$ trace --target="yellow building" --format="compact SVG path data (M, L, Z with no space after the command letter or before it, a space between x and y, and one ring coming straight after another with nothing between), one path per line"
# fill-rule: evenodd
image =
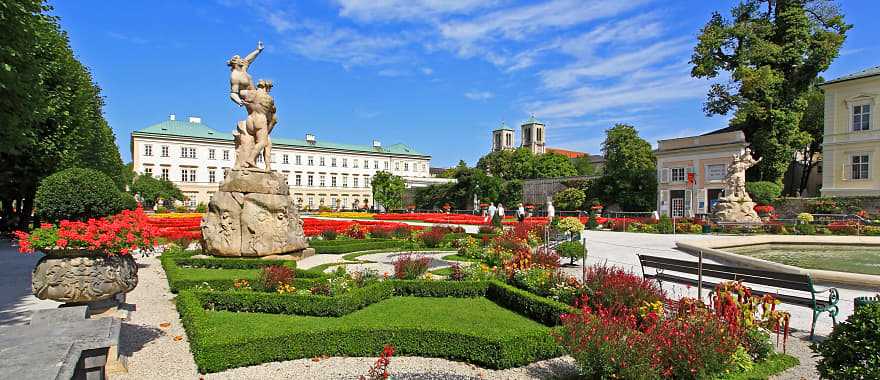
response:
M880 158L880 125L877 121L877 106L880 101L880 66L827 81L821 85L825 93L824 129L821 195L826 196L880 196L880 171L877 167L877 163Z

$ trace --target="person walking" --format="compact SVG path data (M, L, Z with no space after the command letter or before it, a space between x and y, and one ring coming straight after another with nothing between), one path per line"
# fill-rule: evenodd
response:
M495 217L497 212L497 208L495 207L494 203L490 203L486 217L485 219L484 217L484 222L488 224L489 223L493 223L494 225L494 219Z
M499 203L498 206L497 215L498 213L498 219L497 226L501 226L502 223L505 216L505 210L503 206L503 204Z
M518 206L516 214L517 219L519 223L523 222L526 216L524 207L522 203L519 203Z

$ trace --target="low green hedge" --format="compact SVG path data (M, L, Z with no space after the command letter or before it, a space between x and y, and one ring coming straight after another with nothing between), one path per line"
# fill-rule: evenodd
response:
M376 356L385 344L394 344L396 355L411 356L439 357L468 362L489 368L510 368L562 355L562 349L546 329L527 328L525 332L516 329L500 334L483 334L480 330L469 331L467 325L451 329L443 322L433 325L430 319L418 327L394 322L394 314L388 314L389 321L358 322L350 325L328 320L330 327L322 329L297 327L296 316L283 317L266 314L245 314L205 311L196 292L184 290L177 299L178 308L190 341L190 346L200 371L217 372L232 368L269 362L321 356ZM256 329L253 334L233 336L228 335L228 325ZM293 318L287 323L279 318Z
M279 266L287 266L293 269L296 269L296 261L290 260L270 260L242 258L199 258L184 257L180 258L175 258L175 263L180 267L204 268L213 269L261 269L268 266L278 265Z
M394 288L394 294L398 296L437 297L454 297L458 298L475 297L481 297L485 296L488 283L483 281L433 281L411 280L388 280L384 281L393 284Z
M325 240L321 240L315 239L309 240L309 247L327 246L331 246L346 245L356 243L370 243L384 241L390 241L393 239L375 238L369 238L365 239L347 239Z
M243 279L254 282L258 279L260 270L264 267L272 265L283 265L295 268L295 262L288 260L236 259L213 258L209 259L197 259L175 254L163 255L159 259L165 271L170 290L177 294L180 290L201 287L205 287L217 290L232 289L236 279ZM295 273L295 278L292 285L298 288L306 288L324 276L322 273L296 268Z
M406 242L399 240L391 240L363 241L353 240L346 244L317 245L313 246L317 254L341 254L361 251L382 249L395 248L400 247Z
M490 281L486 293L486 297L501 306L507 308L538 322L548 326L555 326L560 324L560 315L570 313L576 312L576 309L568 305L548 298L542 297L516 287L496 281Z
M317 295L280 294L256 291L193 291L205 309L241 312L252 312L328 317L337 317L345 315L392 296L394 287L389 283L379 283L360 288L354 289L344 294L332 297Z

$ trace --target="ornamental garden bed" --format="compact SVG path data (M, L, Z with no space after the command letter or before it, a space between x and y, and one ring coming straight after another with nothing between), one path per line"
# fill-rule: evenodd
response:
M587 284L568 279L557 283L553 270L538 266L524 267L512 261L527 259L514 254L501 269L480 265L450 268L448 276L459 280L402 280L365 273L347 273L343 270L328 274L294 268L294 264L251 259L194 259L192 253L173 249L161 258L173 288L180 293L176 301L200 371L216 372L235 367L318 356L374 356L391 344L398 355L436 357L468 362L487 368L509 368L567 354L574 355L585 378L603 373L589 365L597 360L606 363L655 354L674 359L678 345L698 349L699 354L679 353L687 356L684 361L668 360L679 370L691 365L701 369L691 377L697 378L710 373L720 379L765 378L798 363L796 359L769 350L754 362L741 356L750 354L732 350L738 340L726 335L701 336L687 326L721 328L723 319L700 306L697 319L675 317L682 303L668 301L666 312L653 285L633 275L609 268L590 268ZM279 283L272 289L263 288L266 268L284 265L293 273L284 284ZM603 344L600 336L624 332L632 342L640 342L629 354L625 347ZM678 334L672 340L644 328L652 312L663 315L656 320L659 331ZM657 377L689 378L658 366ZM619 366L610 366L604 376L624 373ZM614 316L635 316L636 326L620 320ZM406 265L395 263L395 274L408 273ZM710 368L690 362L704 359L715 364ZM571 306L576 298L586 302L581 309ZM769 337L761 339L763 348L769 347ZM571 345L570 336L585 344ZM722 348L719 355L710 354L717 346ZM409 264L418 263L418 258L407 258ZM612 330L594 330L601 326ZM235 260L245 264L230 264Z

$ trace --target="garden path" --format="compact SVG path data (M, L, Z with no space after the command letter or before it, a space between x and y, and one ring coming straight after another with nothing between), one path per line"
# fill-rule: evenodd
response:
M37 261L44 255L40 253L30 254L20 254L17 247L7 240L0 240L0 325L20 325L27 324L30 320L31 313L35 310L57 308L61 303L49 300L41 300L33 296L31 286L31 275Z

